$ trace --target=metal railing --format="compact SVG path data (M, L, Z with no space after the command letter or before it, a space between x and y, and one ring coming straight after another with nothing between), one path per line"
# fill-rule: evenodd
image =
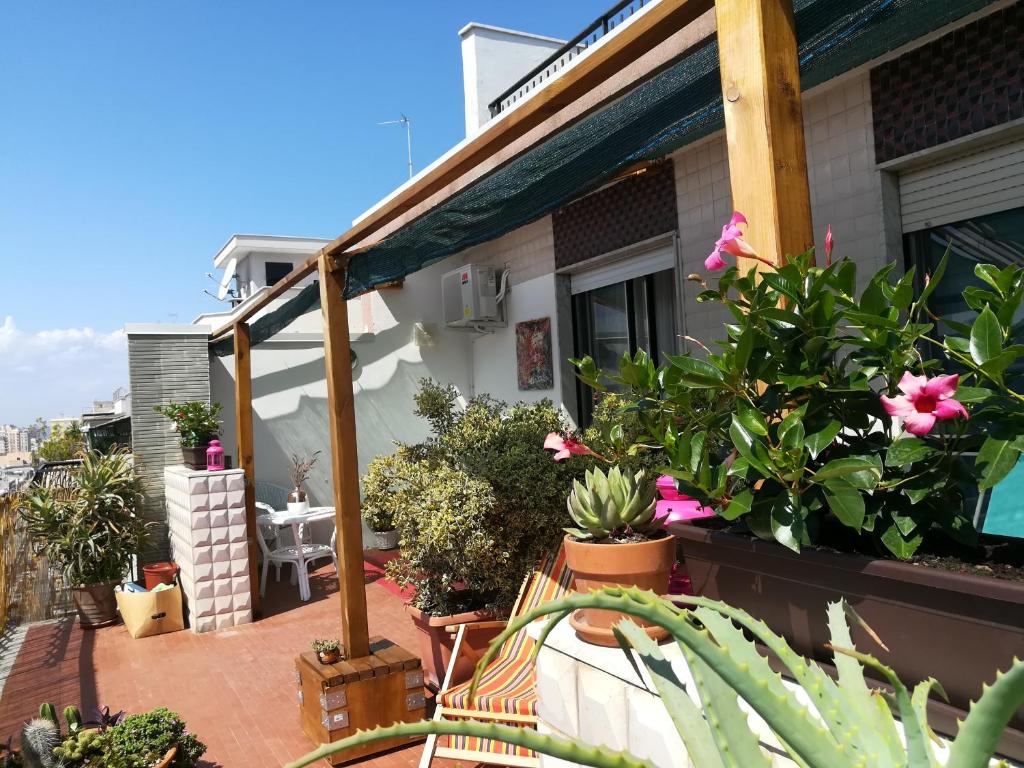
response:
M622 0L515 83L489 104L489 111L492 118L514 105L566 67L569 63L583 54L588 48L606 35L643 7L658 0Z

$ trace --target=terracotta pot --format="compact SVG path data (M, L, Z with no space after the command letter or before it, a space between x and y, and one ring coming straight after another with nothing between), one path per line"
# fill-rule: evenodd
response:
M776 543L689 525L677 525L671 529L680 541L694 593L726 602L751 613L787 639L796 651L829 664L832 655L824 646L830 640L825 616L827 603L845 597L888 647L886 652L856 626L851 629L855 645L893 668L908 687L932 675L938 679L949 698L949 706L934 699L929 706L932 726L948 735L956 733L956 721L981 692L983 682L991 683L997 669L1006 670L1024 646L1024 583L957 573L926 566L821 550L806 550L798 555ZM1003 735L999 753L1018 760L1024 759L1024 708L1016 713Z
M172 562L161 562L143 566L143 571L146 590L152 591L156 587L162 584L173 584L178 571L178 566Z
M173 746L158 762L154 764L153 768L168 768L175 760L177 752L177 746Z
M71 589L73 599L78 612L82 628L87 629L97 628L111 625L117 622L117 610L115 593L114 589L120 582L113 581L104 583L76 586Z
M322 665L328 665L336 663L340 656L340 652L337 648L333 650L319 651L317 653L319 661Z
M182 446L181 448L183 459L183 464L188 468L200 470L205 470L207 465L207 459L206 452L208 446L202 446L188 447Z
M373 531L375 547L380 550L391 550L397 548L399 544L399 532L395 530L388 531Z
M609 543L601 544L577 541L567 534L564 540L567 564L574 574L574 590L583 593L598 590L606 586L633 586L663 594L667 593L676 550L674 537L668 535L656 540L631 543ZM621 612L595 609L585 609L569 618L579 638L592 644L615 647L617 643L610 628L624 617ZM632 618L638 625L649 629L648 634L657 639L667 636L666 631Z
M454 649L456 633L447 631L448 627L466 623L492 620L493 616L483 611L474 611L445 616L432 616L406 603L406 608L419 634L420 656L423 667L425 684L436 690L440 688ZM476 654L483 653L501 629L467 631L464 641ZM460 654L453 673L451 683L456 684L471 679L475 663Z

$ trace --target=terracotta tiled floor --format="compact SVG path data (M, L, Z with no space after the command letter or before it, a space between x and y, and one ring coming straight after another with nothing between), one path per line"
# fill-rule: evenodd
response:
M88 714L99 704L135 712L163 705L179 712L201 740L209 746L206 763L231 768L279 766L309 751L313 746L299 729L293 659L316 636L339 635L339 606L333 566L328 565L311 575L312 601L299 605L296 590L284 575L280 584L271 580L264 603L265 618L251 625L199 635L189 630L133 641L122 626L84 632L72 621L32 626L0 700L0 740L17 731L42 701L54 701L59 708L75 702ZM414 630L393 585L377 583L379 572L371 568L366 572L370 635L382 635L416 653ZM374 757L357 764L381 768L405 768L417 764L421 750L418 745Z

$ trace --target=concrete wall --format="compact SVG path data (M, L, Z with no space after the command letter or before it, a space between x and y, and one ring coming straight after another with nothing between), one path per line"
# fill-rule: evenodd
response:
M191 400L210 402L210 375L207 339L209 328L202 326L141 326L128 324L125 328L128 341L129 378L133 396L132 441L137 470L142 478L145 496L143 511L145 517L158 523L152 530L149 549L142 557L143 563L166 558L169 552L164 493L164 467L183 463L177 435L168 419L154 411L154 406Z

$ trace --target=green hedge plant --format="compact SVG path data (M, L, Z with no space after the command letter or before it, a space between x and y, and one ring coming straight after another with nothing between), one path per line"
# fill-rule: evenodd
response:
M776 268L743 271L732 265L697 297L700 302L723 305L731 317L720 340L695 354L672 356L659 367L643 352L623 357L616 376L600 371L590 357L575 361L581 379L596 390L623 389L628 402L621 412L643 424L638 446L657 445L667 459L661 470L675 477L679 488L731 521L740 521L759 537L775 540L794 550L818 540L823 523L838 523L855 537L855 546L905 559L911 557L931 531L939 531L966 548L976 544L977 533L963 509L963 488L980 480L985 488L1008 471L1024 448L1024 397L1015 394L1010 366L1024 351L1019 328L1009 322L1024 295L1024 270L978 267L992 290L969 289L964 294L979 313L974 325L957 327L966 335L941 337L927 302L945 270L946 258L915 298L913 269L897 279L889 263L860 286L855 264L844 259L817 267L809 251ZM943 358L928 358L929 341L946 350ZM964 457L981 448L977 463Z
M909 690L893 671L870 654L854 648L850 633L851 620L877 638L845 601L828 605L827 613L836 677L794 652L782 638L745 612L717 601L701 598L679 598L683 606L634 588L608 588L544 604L511 622L478 663L474 686L505 640L540 617L550 619L537 645L541 645L555 624L579 609L615 610L666 629L687 662L699 703L695 703L661 648L630 620L619 621L614 630L627 657L639 674L642 663L695 768L767 768L775 764L751 728L742 701L763 719L786 755L805 768L925 768L986 768L1008 721L1024 702L1024 663L1016 659L1008 671L998 673L963 720L942 764L927 719L927 701L941 687L931 678ZM649 768L650 763L628 754L522 728L471 721L426 721L379 728L321 747L287 767L302 768L332 754L377 740L399 736L463 735L500 740L567 761L599 768ZM869 687L864 672L885 680L890 692ZM787 685L769 662L770 655L796 685Z

